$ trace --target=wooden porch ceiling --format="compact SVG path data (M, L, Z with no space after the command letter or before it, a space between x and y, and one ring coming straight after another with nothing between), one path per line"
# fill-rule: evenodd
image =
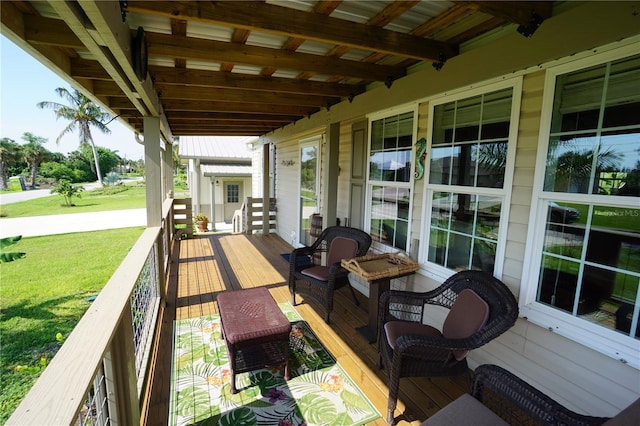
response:
M420 63L432 64L446 71L446 61L457 55L466 42L503 26L510 26L526 36L551 15L553 2L541 1L321 1L91 1L66 2L48 1L0 1L3 33L76 87L81 88L135 131L142 132L142 116L158 116L165 139L182 135L262 135L343 101L350 101L376 82L390 85ZM139 26L145 30L148 55L148 72L137 77L135 40Z

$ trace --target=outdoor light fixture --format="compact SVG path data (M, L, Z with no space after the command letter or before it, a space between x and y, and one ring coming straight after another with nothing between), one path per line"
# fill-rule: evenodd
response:
M544 19L533 10L532 15L530 22L526 25L521 25L516 29L520 34L528 38L530 38L540 26Z
M447 59L445 55L442 53L440 53L438 57L438 61L437 62L433 62L432 65L436 71L440 71L444 65Z

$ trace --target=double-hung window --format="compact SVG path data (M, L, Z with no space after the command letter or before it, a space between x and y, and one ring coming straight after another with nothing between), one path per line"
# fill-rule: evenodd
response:
M541 138L534 205L537 205L531 267L527 281L533 283L524 294L529 318L593 348L639 367L638 351L640 336L640 192L640 55L621 57L610 53L595 65L596 58L548 70L543 111L550 111Z
M414 137L414 110L372 120L370 132L369 169L368 179L369 213L369 232L375 242L404 250L408 249L408 237L411 195L410 191L411 173L412 167L411 162Z
M425 198L426 204L423 235L422 260L428 262L431 270L441 270L434 275L449 275L454 271L476 269L499 275L501 270L500 255L503 251L510 184L512 173L519 105L520 79L487 89L445 98L431 102L429 134L430 142L427 183L425 187Z

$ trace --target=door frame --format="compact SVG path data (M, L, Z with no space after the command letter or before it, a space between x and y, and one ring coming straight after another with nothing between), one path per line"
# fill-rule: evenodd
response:
M316 149L315 199L315 204L313 213L318 213L320 210L321 170L321 150L323 135L318 135L312 137L300 140L298 146L298 158L299 162L298 175L298 180L297 184L298 188L297 231L298 236L297 241L298 246L303 246L309 244L306 240L306 233L302 230L304 218L303 215L304 211L304 207L302 204L302 193L301 178L303 159L303 150L312 147ZM307 215L309 219L311 214ZM310 226L310 218L309 221L309 228Z

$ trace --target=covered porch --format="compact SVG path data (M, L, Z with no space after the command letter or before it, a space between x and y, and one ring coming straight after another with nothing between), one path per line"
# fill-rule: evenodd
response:
M286 265L279 256L299 240L302 146L316 140L317 199L325 227L343 219L343 223L377 234L379 251L407 248L422 264L413 288L426 291L459 266L439 260L439 244L428 248L432 218L438 219L438 202L460 192L463 208L468 195L498 198L501 222L486 240L495 245L494 272L518 297L523 316L497 346L472 352L474 364L502 364L577 411L613 416L639 396L638 325L640 314L637 261L617 268L634 282L625 298L634 311L626 333L578 317L578 306L559 309L537 294L541 262L543 251L547 230L546 209L565 199L600 213L581 217L611 217L606 225L618 236L619 217L637 217L637 195L581 193L563 187L544 189L548 160L554 160L551 127L555 96L563 95L560 78L578 78L592 66L629 71L630 76L638 76L638 2L503 2L105 2L2 2L2 30L10 39L106 108L145 140L148 229L18 409L14 424L71 424L85 410L83 400L103 396L109 409L102 424L163 424L169 402L171 331L173 320L215 312L215 294L228 289L268 286L277 302L288 300ZM263 164L254 174L256 197L275 197L278 209L277 236L216 236L174 241L171 208L174 137L212 135L259 135L255 158ZM482 128L480 119L438 126L435 112L472 100L474 111L497 94L511 106L483 124L501 124L507 146L504 171L495 182L499 188L459 185L428 175L440 166L432 151L437 135ZM365 344L354 328L365 323L367 313L339 293L333 324L326 327L313 305L303 304L296 308L382 413L386 404L385 373L375 369L375 345ZM402 381L398 412L416 425L466 390L462 381ZM603 120L595 120L591 132L638 135L636 79L619 77L612 106L600 95L600 110L622 107L626 121L602 128ZM400 117L411 123L389 150L404 166L370 178L372 152L388 150L383 140L372 136L377 124L399 122ZM396 214L368 210L373 201L390 201L375 191L393 173ZM611 258L590 263L578 256L568 259L583 268L613 269ZM637 172L636 138L622 152L629 162L628 177ZM147 311L147 335L132 336L132 326L142 310ZM591 112L590 96L577 96L566 111ZM139 308L134 292L158 288ZM396 226L388 233L375 215L379 213ZM637 247L638 223L629 221L628 230L634 232L631 246ZM473 264L472 250L466 250L466 266ZM256 16L256 22L248 23L237 16ZM263 203L263 217L269 216L269 204ZM490 146L491 136L476 146ZM595 173L584 182L596 182ZM291 22L301 22L293 32Z
M172 252L172 271L168 280L167 296L157 348L157 357L150 385L148 405L142 415L142 425L167 424L169 415L173 330L174 320L197 317L217 312L216 296L219 292L266 286L277 302L291 301L287 285L288 265L279 254L291 251L291 246L276 235L216 234L179 241ZM377 344L368 342L355 330L367 322L367 300L359 292L360 307L355 307L348 289L337 291L331 324L324 323L322 308L298 296L296 310L311 327L325 346L364 392L381 414L386 412L388 391L386 383L386 372L376 368ZM419 378L403 379L396 417L399 425L419 424L468 390L466 378L462 376L453 378ZM381 417L372 424L386 425L385 417Z

